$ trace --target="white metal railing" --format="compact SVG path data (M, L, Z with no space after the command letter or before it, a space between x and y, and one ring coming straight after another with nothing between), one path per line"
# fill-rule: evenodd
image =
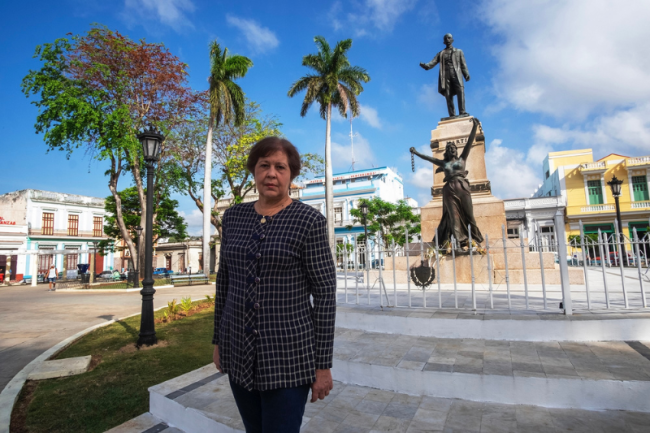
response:
M614 205L608 204L604 204L600 205L592 205L581 207L581 212L589 212L608 211L613 211L614 209Z
M580 169L583 170L595 170L606 169L606 163L602 161L601 162L597 162L587 163L580 164Z
M635 209L642 208L649 208L650 206L650 201L642 201L640 202L632 202L631 204L631 208Z
M468 250L466 242L462 249L454 239L442 249L421 240L400 246L394 244L388 245L373 235L374 246L367 250L352 243L347 247L339 247L336 256L339 283L337 302L388 307L471 309L536 310L569 314L575 309L582 310L647 308L644 284L650 283L649 265L650 243L649 235L639 239L635 230L632 240L623 237L618 243L614 235L599 237L600 241L594 241L595 236L587 237L583 247L581 238L558 244L553 236L540 233L527 243L523 237L508 239L502 226L502 238L492 239L486 235L484 242ZM618 251L627 251L621 263L617 258ZM587 251L585 260L581 251ZM610 254L599 253L599 249Z
M635 157L629 158L626 161L626 165L630 166L631 165L639 165L650 164L650 156L643 156L639 157Z

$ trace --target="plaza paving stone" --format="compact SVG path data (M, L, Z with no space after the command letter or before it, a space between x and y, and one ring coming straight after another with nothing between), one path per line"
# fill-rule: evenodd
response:
M475 374L583 379L604 379L650 381L650 361L626 342L532 342L467 339L446 339L377 333L341 328L335 330L334 357L339 360L393 367L400 369L470 373ZM639 342L649 348L650 342Z
M307 403L301 430L302 433L349 432L378 433L382 432L482 432L551 432L564 431L598 433L631 432L646 432L650 427L650 413L618 411L596 411L546 408L534 406L497 404L426 396L421 397L335 382L334 388L328 397L315 403ZM243 431L243 425L237 411L226 376L222 376L174 399L186 408L191 408L235 431ZM140 433L162 424L150 415L142 415L137 423L133 420L110 431L110 433ZM169 427L170 432L179 429ZM144 419L148 420L148 424L142 424Z

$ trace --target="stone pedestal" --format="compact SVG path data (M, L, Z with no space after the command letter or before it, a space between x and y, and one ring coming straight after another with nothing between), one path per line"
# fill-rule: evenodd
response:
M485 136L483 131L480 127L466 164L472 197L475 218L478 226L483 236L488 235L490 239L502 239L502 226L506 224L504 201L492 196L490 182L487 177L485 162ZM472 117L463 118L440 121L437 128L431 132L431 148L433 158L444 159L444 154L447 143L452 142L456 145L460 156L466 144L473 125ZM433 199L421 209L421 218L422 234L425 241L432 241L442 216L442 189L444 185L444 173L435 173L437 167L434 167L433 185L431 189Z

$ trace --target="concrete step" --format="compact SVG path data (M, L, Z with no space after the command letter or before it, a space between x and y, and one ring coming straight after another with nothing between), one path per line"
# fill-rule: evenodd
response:
M650 413L626 411L591 411L585 410L548 408L526 405L511 405L407 394L368 387L346 384L335 381L333 390L327 398L314 404L307 404L301 432L306 433L351 432L476 432L499 431L517 432L572 431L608 432L642 432L650 423ZM227 377L218 375L213 366L207 366L150 388L151 412L167 424L188 433L207 432L244 432L243 426L228 384Z
M624 309L592 311L585 310L570 316L563 315L560 310L523 310L524 301L522 292L512 293L512 303L517 309L510 310L482 308L474 312L468 309L471 304L471 294L466 291L459 294L459 306L467 309L439 308L397 308L381 307L372 299L373 305L366 305L367 299L361 298L359 305L338 303L336 321L337 327L405 336L538 342L547 342L650 341L650 312L646 309L634 310ZM453 304L453 293L446 291L443 298L443 306ZM428 306L437 306L437 293L429 294ZM404 296L398 300L403 307L406 300ZM353 293L348 297L352 303L355 297ZM393 303L393 295L389 292L389 300ZM418 300L416 292L413 299L414 303ZM481 299L480 306L486 303L485 299ZM343 299L344 295L338 294L339 298ZM500 304L505 304L501 298Z
M151 413L147 412L116 427L107 431L106 433L156 433L160 432L169 433L186 433L181 430L171 426L152 415Z
M636 342L599 342L587 343L565 342L533 342L468 339L450 339L370 332L338 327L335 341L333 377L343 383L371 387L402 393L508 404L529 404L538 406L606 410L632 410L650 412L650 401L646 398L650 393L650 349L647 344ZM519 325L516 321L510 321L513 326Z

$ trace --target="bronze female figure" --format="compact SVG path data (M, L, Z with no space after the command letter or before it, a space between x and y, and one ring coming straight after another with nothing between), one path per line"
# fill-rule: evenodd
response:
M474 141L478 127L480 123L478 119L472 118L473 126L467 142L460 157L458 157L456 145L450 142L445 146L444 161L421 154L412 147L410 149L411 153L438 166L436 173L444 171L443 204L443 213L438 229L439 239L433 239L440 248L445 248L451 241L452 234L460 247L469 247L469 239L468 226L471 226L471 238L477 243L483 242L483 237L478 228L474 217L470 186L466 178L468 173L465 169L466 161Z

